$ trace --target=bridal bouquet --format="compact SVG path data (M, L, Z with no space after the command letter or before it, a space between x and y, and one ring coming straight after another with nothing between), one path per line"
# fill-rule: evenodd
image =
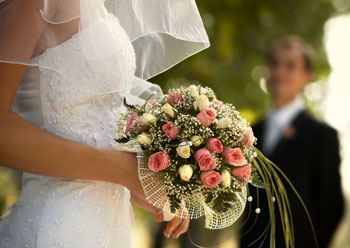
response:
M119 130L126 131L115 140L119 143L138 143L143 150L139 154L139 176L148 202L159 208L169 207L172 214L185 218L199 218L202 214L206 216L206 227L212 229L224 228L232 224L242 213L246 204L247 196L246 186L248 182L259 187L265 186L257 173L257 169L252 162L258 156L253 145L256 140L250 126L240 115L232 104L220 102L211 88L193 85L170 90L168 94L156 99L149 100L143 105L130 105L124 101L127 110L118 121Z

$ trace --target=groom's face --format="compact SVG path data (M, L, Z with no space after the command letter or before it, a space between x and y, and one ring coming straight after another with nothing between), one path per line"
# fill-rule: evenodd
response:
M271 93L274 97L289 99L292 99L301 92L303 88L310 79L310 72L306 68L305 64L305 60L302 53L299 49L295 48L285 48L281 47L275 49L270 59L269 66L269 77L268 86Z

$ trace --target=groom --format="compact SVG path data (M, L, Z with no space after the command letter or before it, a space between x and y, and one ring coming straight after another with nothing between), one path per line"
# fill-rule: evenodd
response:
M255 135L258 139L258 146L266 156L278 165L292 182L304 201L311 216L320 248L327 247L329 244L343 213L343 201L339 170L340 161L339 150L339 144L336 131L324 123L318 121L306 113L304 103L300 96L301 92L310 79L312 71L311 47L299 37L291 37L287 36L280 39L272 45L268 58L269 77L268 86L271 97L271 107L264 119L259 122L253 127ZM310 225L307 220L307 216L295 194L287 186L287 191L292 212L295 236L295 247L316 247ZM263 198L267 195L260 195L260 206L261 212L258 217L258 221L248 233L244 235L252 225L255 217L256 199L255 189L251 194L254 199L252 203L252 213L242 232L241 247L246 247L257 239L267 226L269 221L267 202ZM285 247L282 227L279 223L280 219L276 210L276 248ZM269 235L262 247L269 247ZM258 247L262 240L262 239L248 247Z

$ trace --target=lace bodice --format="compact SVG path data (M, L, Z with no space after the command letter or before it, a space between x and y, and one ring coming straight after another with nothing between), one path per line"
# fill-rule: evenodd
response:
M105 60L84 60L78 34L73 36L59 45L48 49L42 54L34 58L39 64L43 63L60 69L64 74L45 68L28 68L17 93L13 106L21 116L36 125L50 132L68 139L93 145L109 147L114 131L114 123L122 102L122 90L130 87L135 71L135 54L129 38L121 26L116 34L121 44L113 44L122 47L117 54L113 54ZM129 201L130 197L129 191L122 186L110 183L85 180L78 180L41 176L24 172L22 186L22 191L18 201L8 217L0 223L0 247L95 247L121 247L126 248L131 246L130 236L133 216ZM105 39L107 33L104 22L117 21L113 15L108 15L106 19L94 23L88 27L96 32L96 39Z
M34 58L40 64L44 64L56 68L60 68L60 73L40 67L38 78L31 79L37 82L30 90L39 92L36 99L39 103L34 111L41 111L34 116L41 116L42 120L35 120L34 123L40 123L41 127L53 133L69 139L95 145L109 146L110 137L113 133L114 119L122 102L121 92L131 86L136 67L134 50L125 31L121 27L118 36L120 44L113 44L122 47L117 54L113 54L106 60L87 61L82 53L79 36L76 34L56 47L49 48L42 54ZM29 112L22 109L27 107L24 101L27 96L22 88L20 95L15 96L20 115ZM92 24L89 28L96 30L96 36L103 40L103 33L109 30L104 30L105 24L100 21ZM103 22L114 21L116 17L110 15ZM30 81L25 77L21 84L26 84ZM28 70L37 70L37 68L31 68ZM123 45L129 42L127 46Z

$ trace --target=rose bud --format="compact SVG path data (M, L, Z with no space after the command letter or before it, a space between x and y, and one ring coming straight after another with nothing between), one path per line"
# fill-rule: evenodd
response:
M176 92L169 92L168 97L168 103L172 105L173 105L177 102L181 102L183 101L182 98L181 94Z
M193 174L193 169L191 165L185 164L183 165L179 168L179 170L180 178L184 181L189 181Z
M223 104L223 102L216 99L212 100L213 105L218 107L220 109Z
M168 123L163 125L162 128L162 129L165 133L168 138L172 140L176 139L179 132L179 129L177 128L173 122L169 121Z
M222 154L223 157L226 163L230 165L237 166L242 166L248 163L244 157L240 148L225 148Z
M140 118L141 122L148 125L154 124L157 120L156 116L155 116L152 114L148 113L144 113Z
M197 98L196 103L196 105L199 109L200 111L206 108L208 108L210 103L208 97L205 95L201 95Z
M196 117L201 123L204 127L207 127L211 125L214 121L216 117L216 111L210 108L205 108L207 109L203 109L200 113L198 113Z
M192 136L191 139L191 141L195 147L196 147L200 146L203 142L203 138L200 136Z
M152 136L150 134L143 132L143 133L137 136L137 142L141 144L142 145L148 145L152 143Z
M139 118L136 114L132 114L129 118L126 125L125 134L129 133L131 131L131 127L133 123L133 121L138 119Z
M195 154L195 159L198 163L201 170L212 170L216 168L216 161L211 155L210 151L205 149L199 149Z
M222 171L221 176L221 182L223 183L224 187L230 187L231 185L231 175L229 171L225 169L225 170Z
M169 117L174 118L176 114L175 109L168 103L164 104L162 107L162 111L169 116Z
M195 85L191 85L189 86L190 94L191 96L195 98L197 98L199 95L198 87Z
M165 169L169 166L169 155L166 153L162 152L158 152L151 155L148 160L148 166L151 171L161 171Z
M244 132L244 136L245 136L244 140L242 144L244 146L249 146L253 144L255 140L255 138L251 127L248 127Z
M207 145L206 146L209 151L215 153L222 153L223 151L223 146L220 140L216 138L210 138L208 141Z
M243 167L241 167L233 168L231 171L232 175L236 177L240 177L244 179L246 181L250 178L251 170L251 164L249 164Z
M183 158L189 158L191 155L190 147L188 142L181 142L177 148L176 149L178 155Z
M202 172L200 177L203 184L209 188L211 188L215 187L220 183L221 179L220 173L217 172L213 170L209 170L209 171Z
M218 128L222 129L226 128L230 125L232 124L232 120L231 119L227 117L224 117L218 120Z

